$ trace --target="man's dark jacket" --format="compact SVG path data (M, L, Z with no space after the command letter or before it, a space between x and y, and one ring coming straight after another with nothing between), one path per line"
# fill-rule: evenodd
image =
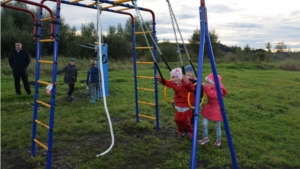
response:
M13 76L23 76L25 73L27 76L27 68L30 63L30 58L27 50L23 49L18 52L16 50L12 50L10 53L9 58L9 64L13 71Z

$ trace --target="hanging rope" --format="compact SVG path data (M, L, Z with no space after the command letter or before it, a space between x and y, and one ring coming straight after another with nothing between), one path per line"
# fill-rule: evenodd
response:
M103 72L102 54L101 43L102 45L101 36L101 31L102 33L101 24L101 15L102 7L99 2L99 0L97 0L97 20L98 38L98 59L100 62L100 71ZM109 113L107 106L105 93L104 78L105 77L101 76L101 83L103 99L104 106L106 113L109 124L111 136L112 141L110 147L105 151L101 153L96 155L96 157L98 157L107 154L112 148L114 144L114 135L111 121Z

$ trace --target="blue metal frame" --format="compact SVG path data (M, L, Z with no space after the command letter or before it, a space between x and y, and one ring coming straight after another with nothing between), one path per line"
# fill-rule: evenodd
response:
M159 124L159 120L158 97L158 93L157 80L155 77L157 71L155 68L156 67L154 63L154 76L155 103L156 124L156 129L158 130L160 129ZM134 75L135 91L136 117L136 122L139 122L139 118L138 113L139 115L138 96L137 85L137 81L136 74L137 76L136 67L136 56L135 47L133 48L134 54ZM151 10L146 8L138 7L136 8L140 10L142 11L149 12L150 12L152 16L152 31L153 29L152 35L155 41L156 41L155 16L154 12ZM135 9L135 7L133 5L125 4L119 4L116 6L121 6L133 9ZM154 42L153 49L153 50L155 61L157 57L156 54L157 47L156 46ZM107 3L114 5L114 1L102 0L100 0L100 2ZM135 46L135 35L133 31L132 33L134 37L132 37L133 39L133 46Z
M203 59L204 55L204 42L205 44L205 41L208 48L208 53L215 81L218 97L219 102L221 109L223 119L227 138L229 147L231 153L232 163L235 169L238 169L238 167L234 150L232 142L231 137L230 131L227 119L223 100L220 87L215 61L210 38L208 29L207 18L207 13L204 0L201 0L201 5L199 9L200 19L200 25L201 31L200 36L199 53L198 57L199 61L198 68L198 75L197 84L201 84L202 76ZM200 107L199 105L195 105L195 115L196 115L194 119L194 133L192 148L191 158L190 163L190 167L191 169L195 169L196 167L197 144L198 123L198 119ZM202 85L197 85L196 92L196 102L197 104L200 100L200 86Z

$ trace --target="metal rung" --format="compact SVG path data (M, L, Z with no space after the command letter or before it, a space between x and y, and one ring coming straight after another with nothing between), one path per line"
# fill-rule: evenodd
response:
M39 42L54 42L54 39L41 39L43 40L39 40Z
M47 85L51 84L51 83L39 80L37 82L41 84L43 84Z
M136 64L154 64L154 62L136 62Z
M125 10L129 10L133 8L124 8L120 9L114 10L116 12Z
M106 6L101 8L101 9L105 9L113 7L116 7L113 5L111 6Z
M42 147L47 150L48 150L48 147L40 142L36 139L34 139L34 143L35 142Z
M51 105L46 103L39 100L36 100L36 102L41 104L45 106L50 108L51 106Z
M5 1L0 4L4 4L9 2L13 0L5 0Z
M93 6L97 3L93 2L95 3L88 4L85 6L91 7L89 6ZM100 5L102 2L99 2Z
M94 42L94 44L98 45L100 43L98 42ZM100 45L105 45L103 43Z
M114 1L114 4L118 4L131 1L132 0L121 0L117 1Z
M49 18L45 18L39 20L42 22L52 20L52 18L50 17Z
M138 78L143 78L150 79L154 80L154 77L152 76L153 77L149 76L135 76Z
M147 49L153 49L153 47L135 47L136 50Z
M146 31L144 32L134 32L134 34L138 35L146 33L152 33L152 31Z
M71 4L75 2L84 1L82 0L74 0L69 2L71 3Z
M36 123L48 129L51 128L49 126L43 123L38 120L35 120Z
M154 117L141 114L138 114L138 116L147 118L155 120L157 119Z
M137 90L142 90L154 92L155 90L154 89L146 88L137 87Z
M39 60L38 61L39 63L52 64L53 64L53 61Z
M147 102L142 101L138 101L138 103L143 104L154 106L155 106L155 104Z

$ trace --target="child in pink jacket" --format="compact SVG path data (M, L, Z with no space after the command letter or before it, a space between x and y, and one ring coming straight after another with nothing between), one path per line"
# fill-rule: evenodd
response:
M199 145L203 145L210 141L209 140L208 135L208 122L212 120L215 124L216 133L217 137L215 144L215 146L220 146L221 144L221 123L223 120L222 116L219 102L216 88L214 78L212 73L205 77L206 83L205 81L203 89L207 96L208 101L207 102L201 112L203 119L202 123L203 129L203 139L198 141ZM224 86L221 82L222 81L222 77L218 75L218 78L220 85L222 96L223 97L225 97L227 92L226 88Z

